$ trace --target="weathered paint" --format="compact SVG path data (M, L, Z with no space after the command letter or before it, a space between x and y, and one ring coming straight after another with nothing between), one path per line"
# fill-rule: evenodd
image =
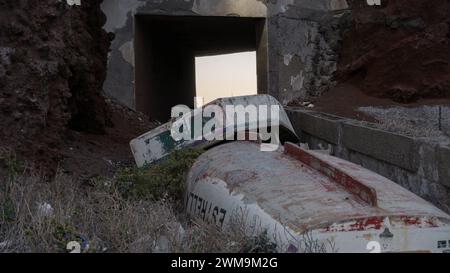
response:
M206 140L203 135L196 136L191 140L186 140L176 141L171 136L171 129L174 124L192 124L192 120L197 116L203 113L196 109L178 119L169 122L131 141L130 144L135 160L138 166L142 166L159 160L170 154L173 150L191 147L207 147L222 141L220 140ZM268 95L258 95L256 96L248 96L224 98L214 101L204 106L215 105L221 108L224 113L224 119L229 119L226 114L226 106L241 106L245 107L250 105L257 106L267 106L269 110L271 106L279 106L279 127L290 134L280 141L296 139L297 137L288 117L283 108L276 99ZM259 128L265 124L267 126L272 124L272 117L264 116L250 124L246 119L245 124L237 124L232 128L226 127L226 121L223 128L216 128L214 134L219 131L225 132L228 135L235 135L236 133L243 132L248 128Z
M373 206L377 206L378 203L376 190L368 185L364 184L362 180L371 179L370 173L363 172L363 174L370 176L359 177L356 179L352 177L352 174L359 169L354 167L350 164L341 161L336 167L332 164L334 157L330 157L324 160L315 154L299 147L299 146L288 142L285 146L285 153L297 159L327 176L345 188L346 190L355 195L363 201ZM351 171L347 170L343 167L348 167Z
M419 197L391 181L359 166L319 152L307 151L289 144L275 152L261 152L256 144L249 142L233 142L210 149L199 158L189 173L186 197L186 209L188 214L227 229L232 217L244 217L251 226L260 226L268 230L271 238L276 238L280 251L310 251L369 252L368 245L371 241L379 242L381 252L406 252L411 251L442 252L450 249L441 242L450 240L450 216ZM361 198L361 192L366 192L372 198ZM351 178L352 184L342 183ZM354 191L355 184L361 191ZM317 247L311 250L311 242Z

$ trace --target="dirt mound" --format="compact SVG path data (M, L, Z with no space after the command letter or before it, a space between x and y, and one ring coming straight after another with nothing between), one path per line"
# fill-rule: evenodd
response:
M383 0L380 7L366 5L366 1L352 0L350 4L352 8L351 26L344 36L340 54L341 58L338 67L339 82L348 82L356 85L368 95L389 98L397 102L410 103L422 98L450 98L450 0Z
M344 83L338 85L320 97L311 100L314 106L313 110L333 114L339 116L360 120L371 122L376 122L376 119L364 113L359 110L360 107L366 107L370 106L382 108L400 107L406 105L403 103L396 102L389 98L385 97L377 97L369 95L356 86L348 83ZM411 107L434 106L439 105L450 106L450 100L443 98L422 98L415 102L408 103L406 106ZM293 106L298 107L298 104Z
M62 158L59 150L68 127L78 131L101 134L105 132L105 127L111 125L108 108L101 94L102 86L106 73L106 62L110 39L102 27L106 19L100 8L101 0L82 1L82 6L69 6L65 1L43 0L0 1L0 133L1 145L15 150L26 158L45 166L56 166L56 162Z
M82 181L90 179L97 176L112 177L119 168L135 166L135 162L129 144L130 140L160 125L156 122L150 122L148 117L143 114L130 109L110 99L106 99L107 106L110 110L110 119L113 125L105 128L105 134L100 135L96 134L79 132L72 130L67 130L63 138L59 152L63 159L59 163L59 168Z

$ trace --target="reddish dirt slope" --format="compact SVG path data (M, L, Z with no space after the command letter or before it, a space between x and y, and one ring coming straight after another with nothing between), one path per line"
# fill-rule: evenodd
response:
M450 98L450 0L382 0L383 5L379 7L367 6L366 1L352 0L352 24L349 30L345 32L338 71L339 81L353 84L370 96L385 97L401 103L410 103L422 98Z

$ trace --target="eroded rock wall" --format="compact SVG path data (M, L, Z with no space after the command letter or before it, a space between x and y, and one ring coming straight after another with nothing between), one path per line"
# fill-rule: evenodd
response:
M0 3L0 145L24 154L29 158L38 158L37 162L53 161L57 159L57 153L53 153L64 138L64 133L67 128L94 133L102 133L108 122L107 108L101 94L102 86L106 73L106 64L109 45L109 37L102 27L106 19L100 8L100 0L81 1L81 5L77 5L77 1L39 0L7 0Z

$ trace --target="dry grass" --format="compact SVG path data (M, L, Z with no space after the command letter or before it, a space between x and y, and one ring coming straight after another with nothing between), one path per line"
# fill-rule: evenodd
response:
M37 176L20 176L8 182L0 197L0 202L2 209L0 216L0 251L7 252L66 252L66 244L71 241L89 241L89 251L96 252L151 252L155 245L155 239L170 228L170 224L178 222L169 204L165 203L146 200L138 201L130 201L125 199L117 192L107 192L94 188L84 189L78 186L78 183L69 177L60 174L52 182L44 182Z
M266 229L261 226L260 223L250 223L244 214L240 213L234 213L225 229L220 230L213 225L206 224L204 221L192 219L190 221L191 225L187 231L183 243L184 251L196 253L221 253L225 252L232 253L276 253L279 241L278 238L271 238L267 233Z
M151 193L147 198L141 195L137 198L130 198L122 192L123 181L96 179L89 186L83 185L73 177L60 173L50 182L26 168L10 153L2 153L0 157L0 169L7 170L0 177L0 252L28 252L51 253L68 252L67 244L72 241L80 242L83 252L143 252L147 253L158 252L192 252L197 253L220 252L273 252L276 247L261 230L250 230L240 219L233 220L232 227L225 232L219 231L216 227L208 225L200 221L183 220L182 214L176 208L178 203L162 198L156 200Z

